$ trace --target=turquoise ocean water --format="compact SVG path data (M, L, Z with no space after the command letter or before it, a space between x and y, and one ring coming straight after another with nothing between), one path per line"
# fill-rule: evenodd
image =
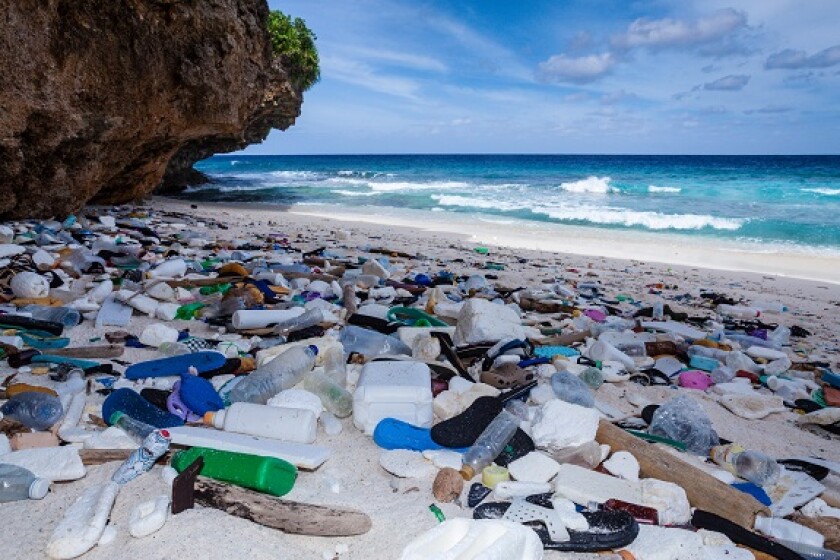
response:
M372 212L396 212L407 209L450 213L454 219L468 215L503 220L512 219L629 231L690 235L711 241L720 240L840 253L840 156L613 156L559 155L332 155L328 156L215 156L195 166L210 176L212 183L191 188L180 196L191 200L259 203L284 205L297 204L337 205Z

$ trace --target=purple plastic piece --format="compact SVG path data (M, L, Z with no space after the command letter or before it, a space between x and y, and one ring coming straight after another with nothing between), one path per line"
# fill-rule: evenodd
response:
M202 418L191 411L182 401L180 395L180 390L181 380L174 382L173 390L167 399L167 409L173 414L186 422L198 422L202 420Z

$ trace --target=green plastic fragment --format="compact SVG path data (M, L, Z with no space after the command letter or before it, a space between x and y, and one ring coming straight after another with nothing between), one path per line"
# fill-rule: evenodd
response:
M205 304L200 302L193 302L195 303L186 304L180 307L179 308L176 314L176 319L185 320L190 320L195 319L197 315L199 310L206 306Z
M478 247L474 248L474 251L479 254L485 255L489 253L489 249L485 247Z
M430 504L429 509L434 515L436 519L440 522L446 521L446 517L439 507L435 504Z

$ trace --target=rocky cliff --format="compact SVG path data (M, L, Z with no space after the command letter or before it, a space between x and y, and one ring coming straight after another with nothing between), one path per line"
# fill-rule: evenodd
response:
M273 56L265 23L269 13L265 0L0 0L0 209L0 218L64 216L87 202L122 203L150 194L166 178L168 185L177 185L190 176L191 164L214 153L232 151L264 139L271 128L286 129L300 113L301 91L291 84L280 61Z

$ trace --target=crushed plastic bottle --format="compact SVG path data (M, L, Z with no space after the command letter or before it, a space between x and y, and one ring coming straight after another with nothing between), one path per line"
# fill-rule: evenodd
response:
M782 469L775 460L759 452L746 450L737 443L712 447L710 454L713 461L737 476L762 487L770 486L778 480Z
M3 416L17 421L26 426L35 430L47 430L60 420L63 414L63 409L60 399L53 395L41 392L26 392L15 395L0 407L0 412Z
M671 400L660 406L654 414L650 425L648 429L648 433L681 442L686 445L687 450L698 455L707 456L712 448L719 444L719 438L712 425L711 421L699 403L687 396L683 395Z
M561 371L552 375L551 380L551 385L554 392L557 397L566 402L590 408L594 407L595 399L589 386L577 376L567 371Z
M284 390L292 387L301 381L305 375L313 369L318 351L316 346L299 346L288 350L276 357L260 368L251 373L231 390L228 396L229 402L248 402L260 404L264 404L272 397Z

